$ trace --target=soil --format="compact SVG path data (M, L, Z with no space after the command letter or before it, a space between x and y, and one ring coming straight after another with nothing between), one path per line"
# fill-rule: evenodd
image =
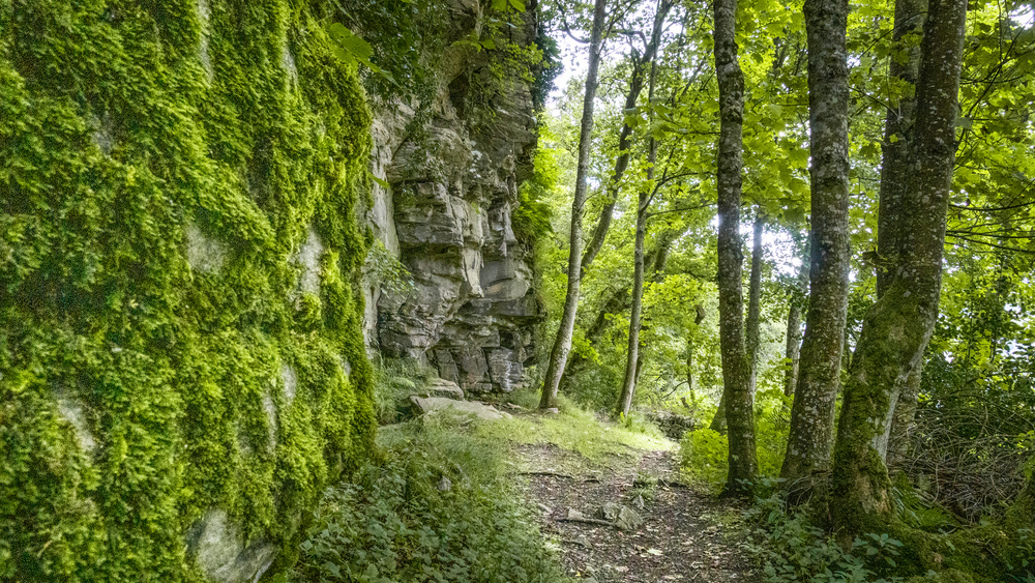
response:
M520 447L522 473L528 478L526 493L530 506L541 509L540 526L543 533L560 542L562 562L574 579L600 583L623 582L736 582L753 583L761 581L760 570L739 542L743 540L743 526L739 523L744 509L735 502L720 500L695 490L679 482L672 453L630 450L629 455L615 456L603 463L594 463L550 444ZM600 518L596 510L609 501L635 509L645 520L636 530L622 530L606 524L567 521L570 508L592 519ZM641 509L637 497L644 501Z

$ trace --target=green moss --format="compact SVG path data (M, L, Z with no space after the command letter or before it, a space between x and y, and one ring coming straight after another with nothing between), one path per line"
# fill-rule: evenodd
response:
M286 0L210 1L206 22L196 0L162 2L37 0L17 5L0 1L0 213L0 459L0 579L27 581L198 581L202 577L185 548L185 532L210 509L222 508L247 538L292 548L300 535L302 510L315 504L326 483L366 455L374 430L370 367L364 356L355 279L366 248L354 211L368 147L369 114L356 73L331 57L315 10ZM312 228L322 243L319 294L302 293L297 253Z

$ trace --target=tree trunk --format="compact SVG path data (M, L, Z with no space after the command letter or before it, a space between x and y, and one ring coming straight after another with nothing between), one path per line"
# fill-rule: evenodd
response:
M895 386L904 382L918 365L937 319L948 201L950 193L955 149L955 127L966 15L966 0L932 0L921 46L922 54L918 82L909 188L902 201L902 230L894 235L902 241L902 252L892 265L886 291L868 312L847 382L834 455L830 512L834 527L846 533L875 532L890 518L892 510L887 469L875 446L882 432Z
M748 389L753 398L756 392L758 352L760 344L759 337L762 254L762 231L764 222L759 209L753 228L752 263L749 278L749 303L746 330L746 347L749 370L748 377ZM727 432L725 394L723 394L718 407L709 427L712 430L723 434Z
M917 406L917 401L920 389L922 373L922 369L919 365L910 374L899 393L891 420L886 429L887 436L885 449L885 460L889 468L895 468L906 459L909 449Z
M609 296L596 316L585 332L586 339L594 345L611 323L606 315L619 313L631 308L631 293L629 289L624 287L612 288ZM680 229L666 228L659 232L654 239L654 244L650 250L645 253L645 269L652 274L652 280L659 283L664 280L664 272L670 247L685 231ZM564 389L568 380L586 365L587 359L576 353L569 360L562 376L561 388Z
M810 284L809 307L800 359L800 375L792 408L787 451L780 475L790 483L811 477L814 471L826 469L829 465L834 423L835 401L840 384L840 374L847 310L849 261L848 220L849 193L848 122L849 83L846 46L848 0L806 0L804 7L808 47L808 75L810 114L811 190Z
M638 201L634 256L634 278L630 319L626 370L618 404L617 412L623 417L628 416L637 382L640 356L639 349L639 335L641 324L642 301L644 284L644 246L647 228L648 210L651 193L649 187L644 187L639 194ZM654 166L657 154L657 141L651 137L648 157L647 180L649 185L654 179ZM652 67L650 94L653 94L653 86L656 69Z
M718 266L717 281L719 294L720 336L726 415L729 439L729 467L725 493L736 495L750 493L757 469L752 397L749 387L749 364L744 341L742 283L742 252L739 234L742 185L742 136L744 97L744 77L738 61L736 38L736 0L714 0L713 7L715 32L714 37L714 50L719 92L720 128L717 161L717 189L719 222L718 237Z
M802 338L801 323L801 316L808 292L809 276L808 246L806 245L806 255L799 270L796 285L792 287L789 302L788 320L786 338L786 349L785 356L788 363L788 368L785 375L784 394L790 396L795 393L799 372L801 342ZM800 242L800 236L795 236L796 242Z
M620 131L618 148L619 154L615 161L613 173L608 185L608 202L602 210L582 260L582 270L587 269L601 250L612 220L620 189L619 183L628 167L630 156L632 127L624 123ZM639 96L644 86L644 81L648 68L653 71L655 57L668 13L674 5L673 0L661 0L658 5L649 42L645 48L643 55L634 59L632 73L624 107L628 110L636 107Z
M927 9L927 0L897 0L895 7L895 19L893 37L893 54L902 54L904 58L892 58L889 67L889 76L907 83L911 91L897 100L887 111L879 198L877 282L876 290L878 299L885 294L889 286L891 277L886 265L893 264L904 251L903 226L908 210L903 208L903 201L908 193L916 100L915 88L919 71L920 46L909 38L922 33L923 17ZM921 371L910 373L905 385L898 383L892 391L891 402L882 435L876 449L887 462L888 444L894 434L896 453L903 454L913 421Z
M598 73L607 0L595 0L583 110L581 123L576 183L572 206L569 259L567 272L568 278L565 302L560 323L551 353L540 402L540 408L556 407L557 392L571 346L575 323L581 278L582 224L585 208L592 128L594 123L594 103L598 80Z
M757 387L758 364L760 345L760 312L762 257L762 237L764 225L764 217L760 208L757 208L753 229L752 261L749 279L749 299L746 335L746 346L750 363L749 382L749 391L754 397Z

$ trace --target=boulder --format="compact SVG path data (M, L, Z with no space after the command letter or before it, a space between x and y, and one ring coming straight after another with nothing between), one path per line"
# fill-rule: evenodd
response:
M433 414L438 411L447 409L471 415L481 420L496 420L511 416L502 412L489 405L470 401L460 401L448 398L438 397L431 397L425 398L413 395L410 399L415 409L422 415Z

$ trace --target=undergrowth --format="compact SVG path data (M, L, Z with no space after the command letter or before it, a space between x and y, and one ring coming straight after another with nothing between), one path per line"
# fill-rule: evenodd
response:
M567 582L555 557L545 545L530 510L517 503L506 473L504 443L459 430L467 421L454 415L439 415L382 429L378 441L384 452L383 461L365 464L351 484L342 484L327 490L308 538L302 544L302 557L292 573L281 581L303 582L334 581L365 583L414 582Z
M690 482L711 492L718 493L724 486L728 468L728 441L727 436L705 427L685 433L680 445L680 468L683 474ZM758 463L758 473L761 478L774 478L779 475L785 453L788 428L788 418L784 412L789 410L790 399L777 390L769 390L758 393L755 414Z
M748 520L755 525L750 531L750 540L747 547L762 563L766 583L802 582L819 583L891 583L905 581L902 577L888 575L895 568L903 543L884 533L867 533L854 538L849 548L841 547L834 535L812 524L807 514L802 512L788 512L783 499L777 493L765 498L759 498L747 512Z
M518 416L495 423L479 426L479 434L485 437L525 444L548 443L579 454L590 461L602 461L609 456L627 456L634 450L669 450L673 446L663 435L658 428L641 419L618 425L603 423L593 414L582 409L560 394L558 398L559 413ZM509 400L529 409L533 408L534 393L526 390L514 393Z

